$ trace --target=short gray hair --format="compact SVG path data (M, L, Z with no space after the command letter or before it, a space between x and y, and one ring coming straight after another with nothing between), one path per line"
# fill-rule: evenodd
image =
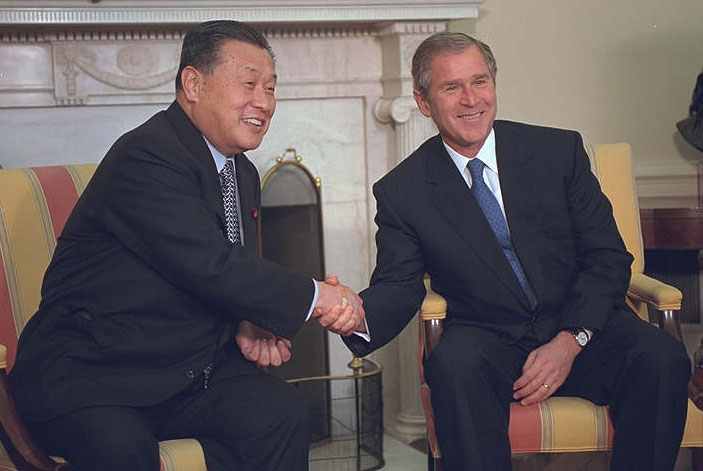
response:
M452 32L444 32L434 34L423 41L418 47L413 56L411 73L413 77L413 86L423 97L427 97L430 84L430 64L435 55L444 52L460 53L472 46L476 46L483 56L488 67L491 78L495 81L497 70L497 63L489 46L483 42L464 33Z

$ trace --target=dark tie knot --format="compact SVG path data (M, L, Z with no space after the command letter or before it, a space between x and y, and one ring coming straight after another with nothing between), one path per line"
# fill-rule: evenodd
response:
M479 158L474 158L469 160L467 166L470 172L473 182L483 178L483 169L485 165Z
M233 164L232 160L227 158L225 164L222 169L219 173L221 178L223 178L228 179L232 177L234 173Z

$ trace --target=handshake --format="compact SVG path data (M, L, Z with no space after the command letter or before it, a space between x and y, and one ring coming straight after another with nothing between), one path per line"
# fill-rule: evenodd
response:
M362 304L362 299L352 290L348 287L340 284L336 275L331 274L326 277L324 282L318 282L318 299L311 317L317 320L322 327L332 332L345 336L351 335L355 332L366 333L365 315Z
M318 290L318 297L310 318L316 320L324 328L332 332L345 336L351 335L355 332L366 333L365 315L362 304L362 299L352 290L348 287L339 283L338 276L331 274L326 277L324 282L316 281ZM248 360L256 363L260 366L279 366L291 359L290 350L292 346L290 340L278 336L245 320L240 323L236 337L236 342L244 356Z

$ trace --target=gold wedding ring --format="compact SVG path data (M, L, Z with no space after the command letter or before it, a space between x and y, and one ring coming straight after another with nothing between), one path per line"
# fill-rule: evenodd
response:
M347 290L344 288L342 288L342 303L341 305L342 309L346 308L346 307L349 303Z
M542 383L541 386L548 390L551 387L546 383Z

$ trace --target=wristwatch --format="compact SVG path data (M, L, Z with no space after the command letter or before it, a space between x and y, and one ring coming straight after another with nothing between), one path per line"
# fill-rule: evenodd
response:
M587 331L583 328L576 329L569 329L575 339L577 343L580 347L585 347L589 341L590 337Z

